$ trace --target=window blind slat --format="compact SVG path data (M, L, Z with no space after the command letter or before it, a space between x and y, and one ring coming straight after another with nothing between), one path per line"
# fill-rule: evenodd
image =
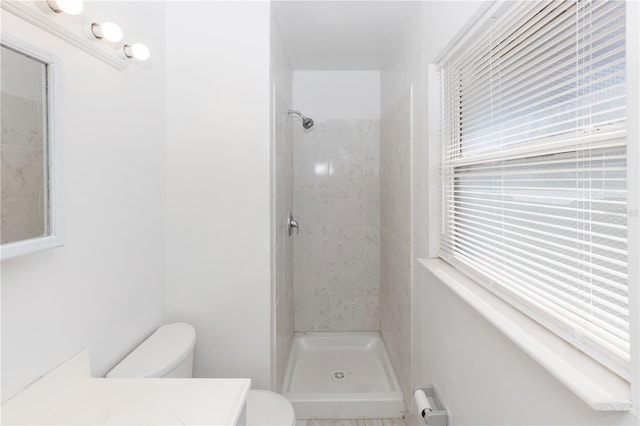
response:
M447 163L456 167L460 167L463 172L472 174L477 170L512 170L530 174L527 170L522 170L522 166L533 165L544 166L566 164L564 165L576 164L577 155L575 153L575 145L580 141L594 145L596 141L586 137L577 137L564 142L561 150L556 150L547 146L552 144L540 143L536 143L534 149L527 147L520 151L516 148L509 147L494 155L494 161L490 163L482 161L478 161L478 158L484 158L479 154L474 154L474 161L471 162L473 168L465 167L462 161L452 158L447 161ZM606 156L606 160L611 163L614 161L626 160L626 153L618 153L619 149L613 150ZM534 156L539 152L535 149L541 146L548 151L545 159L537 158L533 161L528 162L526 158ZM600 161L594 155L583 153L581 155L583 167L588 162ZM609 141L610 145L601 145L607 148L619 148L625 146L620 144L620 140ZM560 169L541 168L535 174L541 174L552 173ZM504 162L499 163L495 161L496 156L500 160L510 160L525 157L525 159L517 162L508 163ZM575 157L567 159L566 155L554 157L550 154L557 154L566 152L571 151ZM511 151L515 151L515 155L510 155ZM446 154L453 155L452 151ZM568 150L567 143L571 145ZM591 166L590 170L594 170Z
M470 214L465 219L465 223L481 227L493 232L504 233L511 235L515 238L524 241L529 241L541 249L554 250L558 253L567 252L574 254L577 258L586 258L590 256L596 261L598 261L602 264L611 265L611 268L626 268L626 262L618 259L612 255L606 256L594 251L599 250L609 253L606 246L596 245L589 245L579 248L575 246L575 240L570 238L558 239L568 244L562 244L555 241L555 234L542 232L538 228L534 233L527 227L510 225L506 227L497 221L480 216ZM464 226L457 222L451 221L449 226L454 230L456 226ZM615 287L623 291L627 290L625 285L616 285ZM611 252L622 257L626 257L626 252ZM517 230L523 230L527 232L517 232ZM604 270L608 269L605 265ZM481 220L475 221L476 218Z
M513 30L507 30L505 24L516 30L527 23L545 8L533 3L527 5L523 3L520 8L514 8L506 13L502 18L494 19L491 26L487 25L487 30L479 36L475 38L476 42L466 50L456 55L451 56L447 62L450 68L455 69L459 68L463 65L472 66L477 63L485 63L487 56L487 51L504 39L494 34L508 33ZM563 6L562 2L555 2L558 7ZM574 7L571 4L565 3L566 8Z
M514 253L520 253L533 259L543 260L557 267L556 271L562 271L573 272L578 274L582 271L581 266L589 269L595 276L596 271L615 277L623 281L627 280L626 265L618 270L600 267L600 266L582 259L578 256L570 256L555 252L553 258L545 257L535 253L546 250L534 244L530 244L522 239L518 240L507 236L508 231L494 228L498 233L501 243L509 242L510 256ZM457 223L452 225L458 235L460 241L473 241L477 238L479 239L495 237L496 234L492 234L479 228L471 228L467 224ZM611 288L626 291L626 286L610 279L598 275L597 281ZM602 290L602 293L617 300L622 303L626 303L626 299L623 295ZM572 282L582 282L572 276L565 274L566 280ZM590 288L595 288L592 283L584 283L585 287ZM562 260L575 263L575 266L569 263L563 263L558 260ZM522 250L519 246L525 247L533 251ZM617 309L617 307L612 306L612 309Z
M560 110L565 113L576 112L586 107L579 108L583 103L594 97L606 94L606 92L611 91L611 87L605 87L590 93L584 94L571 99L567 99L567 93L554 91L553 88L545 89L552 94L548 97L540 96L546 93L537 93L537 99L527 102L520 102L520 104L509 108L508 113L504 118L504 125L519 121L524 121L531 117L535 117L556 110ZM480 127L479 123L470 124L467 128L464 123L461 123L462 128L469 132L472 132ZM622 65L624 61L620 60L618 65ZM625 99L622 95L617 97ZM622 72L617 73L622 77ZM577 105L570 108L568 108L573 105ZM592 84L597 84L597 81Z
M471 94L481 91L486 91L496 85L495 74L500 73L501 77L508 76L503 83L507 83L522 80L527 70L536 69L541 73L556 76L559 71L566 70L569 66L578 64L587 65L586 57L592 62L594 57L599 55L594 52L607 53L608 48L603 50L603 46L619 45L624 34L623 19L617 19L617 22L609 22L605 24L609 30L615 29L615 33L607 33L605 37L597 37L589 43L591 48L576 52L575 43L575 37L568 33L570 29L564 32L568 34L548 34L545 39L539 40L539 46L544 49L534 55L524 53L518 57L498 58L491 56L485 56L485 62L479 65L483 68L455 67L456 78L467 83ZM570 61L575 62L574 64L567 63Z
M512 256L498 259L492 255L492 246L476 240L475 244L467 243L460 243L457 250L461 254L466 254L473 259L482 260L486 267L493 268L502 275L506 272L519 276L521 284L526 283L527 288L539 294L554 294L554 302L563 308L577 314L581 313L581 302L594 296L586 292L582 292L577 296L571 296L558 290L554 285L559 287L570 288L562 285L562 281L545 272L553 271L549 269L543 272L530 267L526 259ZM590 318L590 323L595 323L613 333L618 337L628 337L628 322L591 304L589 308L596 312L599 316ZM576 292L580 291L577 287L570 289Z
M540 76L553 76L554 80L546 82L561 86L567 83L566 78L577 74L582 76L585 68L599 64L600 67L612 67L616 65L611 63L624 50L618 46L624 43L624 27L620 27L617 36L605 40L598 51L600 55L590 49L579 53L575 51L575 39L570 39L564 44L559 44L544 54L534 58L523 57L522 62L502 63L495 65L497 69L487 70L486 74L477 74L465 69L461 69L457 71L458 80L466 82L473 78L465 95L465 102L468 102L470 107L474 107L479 104L493 91L499 91L502 98L517 91L515 85L527 81L533 77L537 77L535 81L544 81ZM520 73L503 80L498 84L491 78L491 72L498 72L506 75L511 71ZM601 55L598 62L593 59Z
M481 163L491 163L494 168L499 160L512 160L545 155L550 158L552 154L559 154L575 152L577 144L590 149L602 149L606 148L612 150L626 146L626 130L623 123L619 123L612 127L601 131L601 129L584 128L571 134L555 135L544 139L536 138L524 144L513 144L502 146L498 149L488 150L483 152L473 151L468 153L459 148L449 147L444 152L447 156L445 163L449 164L454 163L457 167L468 163L473 165ZM545 161L561 162L564 157L559 156ZM588 154L584 154L583 161L585 161Z
M518 72L523 69L533 69L542 70L547 74L553 74L567 67L567 59L574 61L583 61L587 57L593 56L593 52L589 49L578 54L572 47L575 43L575 35L571 34L571 27L545 34L545 38L538 39L538 47L543 47L544 51L532 56L529 49L523 49L522 54L515 57L511 57L499 61L499 73ZM490 63L498 61L492 57L485 56L486 62L479 64L483 69L464 67L457 70L460 75L468 74L473 76L472 89L471 93L481 90L489 90L492 83L491 73L496 71L491 68ZM608 32L606 37L597 38L592 44L606 43L610 45L623 40L624 35L623 26L624 13L618 14L600 25L610 30L615 26L617 37L612 39ZM511 80L518 80L523 78L522 74L511 76ZM575 22L570 22L569 23L575 27Z
M591 349L587 352L600 360L610 358L620 365L629 361L629 348L623 339L617 339L610 343L611 334L606 335L596 328L594 329L583 323L581 317L558 309L543 296L539 296L519 286L517 278L510 276L514 283L513 287L505 287L498 282L487 285L507 300L545 325L552 329L556 330L558 334L568 340L579 330L584 333L582 344ZM470 261L463 262L458 259L452 259L445 253L442 257L452 263L461 270L471 274L481 272L485 275L491 275L492 271L483 264Z
M484 220L499 224L504 227L520 229L530 232L534 235L566 241L576 246L576 236L567 237L560 232L564 230L554 226L544 226L548 223L520 219L518 222L525 222L521 225L514 221L507 223L497 220L488 218ZM622 256L626 258L627 254L626 250L618 248L611 244L607 245L601 244L596 241L591 241L586 247L611 253L612 259L615 259L614 255ZM478 211L461 207L461 210L469 217L484 218L481 216L473 216L473 212ZM446 222L451 226L457 222L453 220ZM575 230L567 227L564 231L570 232ZM584 237L589 235L584 233L578 236ZM449 216L454 212L449 210ZM541 225L546 227L541 229ZM575 251L580 253L580 250ZM531 227L533 226L537 225L537 227ZM484 213L484 211L479 212ZM498 227L497 229L502 229ZM554 231L553 233L549 231Z

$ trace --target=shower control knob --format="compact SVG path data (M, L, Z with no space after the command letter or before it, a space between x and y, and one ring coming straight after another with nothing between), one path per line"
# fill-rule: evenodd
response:
M288 235L291 236L295 227L296 230L296 234L299 235L299 226L297 222L293 217L292 213L290 211L288 214L288 221L287 219L288 227Z

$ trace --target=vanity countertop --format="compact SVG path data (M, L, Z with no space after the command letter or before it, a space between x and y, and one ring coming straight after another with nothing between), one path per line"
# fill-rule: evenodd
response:
M242 417L242 412L251 383L251 379L144 379L134 378L130 379L90 378L88 353L84 350L7 401L2 406L2 424L46 424L85 425L89 424L168 425L176 424L195 425L235 425Z

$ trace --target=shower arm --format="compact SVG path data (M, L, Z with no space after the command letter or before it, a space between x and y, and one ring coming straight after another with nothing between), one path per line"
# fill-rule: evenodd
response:
M293 114L298 116L302 121L303 128L307 130L311 128L314 124L314 122L311 118L307 117L298 111L294 110L289 110L286 112L290 115Z

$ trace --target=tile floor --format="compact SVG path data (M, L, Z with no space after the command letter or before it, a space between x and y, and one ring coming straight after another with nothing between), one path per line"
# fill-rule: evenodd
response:
M324 419L320 420L296 420L296 426L406 426L404 419L371 419L349 420L329 420Z

